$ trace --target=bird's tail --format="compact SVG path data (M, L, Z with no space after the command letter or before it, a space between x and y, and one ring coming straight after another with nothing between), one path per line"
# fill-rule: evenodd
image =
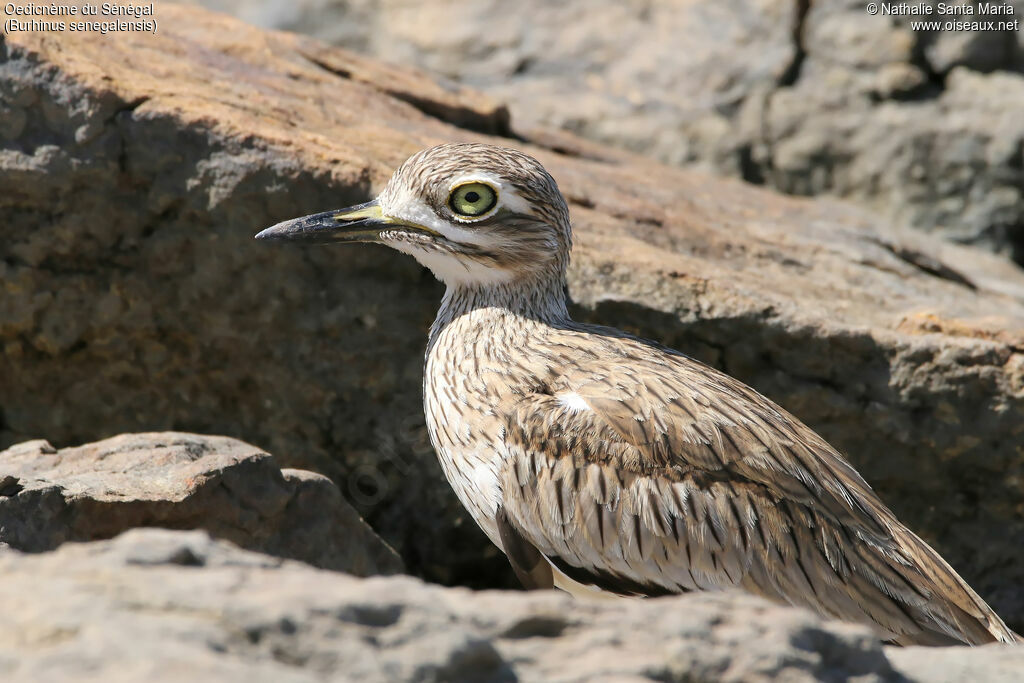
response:
M937 552L915 534L902 525L894 531L894 536L904 548L910 550L923 577L927 580L934 604L930 606L931 623L918 625L924 629L918 633L902 635L894 641L906 645L941 645L960 644L981 645L989 643L1024 643L1024 638L1012 631L987 603L967 584Z

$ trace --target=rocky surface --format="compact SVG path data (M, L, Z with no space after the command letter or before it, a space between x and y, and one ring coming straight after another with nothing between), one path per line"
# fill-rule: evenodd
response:
M26 442L0 452L0 546L34 553L51 550L68 541L86 541L109 538L134 527L200 529L249 549L362 576L398 573L403 567L397 554L376 536L328 478L304 470L280 469L269 454L231 438L169 432L154 434L129 434L74 448L56 449L45 441Z
M843 450L901 518L936 547L1020 631L1024 624L1024 276L995 256L910 233L847 203L792 198L656 163L558 133L539 129L526 139L510 138L504 109L481 94L440 86L419 72L385 66L300 36L265 32L200 10L161 4L158 35L9 35L0 49L0 99L6 108L0 158L0 210L6 218L0 252L0 438L4 445L44 436L60 447L131 430L177 429L241 437L279 455L283 464L325 472L400 554L410 571L439 582L481 586L515 585L506 562L465 517L441 476L422 424L420 390L424 338L442 290L416 262L382 248L273 248L252 242L253 233L280 220L365 200L385 182L394 166L421 147L448 140L483 140L522 147L545 162L569 198L577 231L570 285L578 316L630 329L687 351L748 382L794 412Z
M951 648L937 655L939 661L956 657L953 669L925 669L936 651L923 648L885 649L863 628L819 620L807 613L736 594L682 596L664 599L579 602L554 592L473 592L427 585L408 577L359 579L241 550L200 533L151 530L135 530L110 541L67 545L55 552L36 556L0 554L0 596L6 616L0 622L0 675L5 681L76 680L133 681L230 680L265 681L694 681L846 681L1011 682L1024 664L1024 647Z
M1024 83L1024 30L913 30L912 22L923 17L868 15L863 0L749 0L713 3L687 0L636 3L529 0L512 5L496 0L466 4L444 0L321 0L253 2L202 0L202 4L237 14L257 24L305 32L387 60L423 66L508 101L517 131L539 124L556 125L673 163L697 165L799 195L831 194L854 199L889 217L969 243L983 244L1024 262ZM1008 16L939 16L937 0L930 0L933 21L1016 20L1024 27L1024 1L964 4L1006 5L1015 11Z

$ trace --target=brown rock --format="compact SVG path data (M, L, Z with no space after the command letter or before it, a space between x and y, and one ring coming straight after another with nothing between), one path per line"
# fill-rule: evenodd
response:
M28 552L49 551L68 541L86 541L109 538L131 528L152 526L176 529L202 529L243 547L361 576L401 572L401 563L396 553L372 532L329 479L311 472L279 469L270 454L231 438L170 432L124 435L80 447L57 450L45 441L24 442L0 453L0 545Z
M665 0L643 3L585 0L563 2L479 0L470 4L438 0L271 0L200 0L200 4L235 14L259 25L304 32L386 60L424 67L508 101L518 131L537 125L555 125L672 163L703 167L798 195L839 195L886 214L887 222L903 222L956 239L1005 252L1024 264L1024 172L1019 153L1024 139L1024 41L1024 0L964 4L1014 10L1010 15L941 15L933 0L931 16L869 15L862 0L738 0L710 3L703 0ZM993 20L996 27L973 30L913 28L914 20L939 22Z
M286 218L363 201L380 188L396 164L421 147L448 140L481 140L522 147L545 163L569 198L577 230L570 288L580 316L622 326L690 353L750 383L797 414L842 449L903 520L937 547L1018 631L1024 626L1024 352L1024 276L1002 259L892 227L879 217L839 202L799 200L653 163L564 135L541 131L527 141L483 136L478 129L500 130L501 109L464 92L439 90L420 76L403 78L367 61L298 36L263 32L226 18L162 4L158 35L9 35L0 67L0 92L24 114L25 124L0 152L0 206L7 222L0 248L0 401L4 444L45 434L61 445L120 431L169 427L246 436L296 465L328 473L415 572L439 581L491 586L515 583L503 558L466 519L440 474L422 426L420 394L422 351L442 289L410 259L376 248L268 249L251 241L255 231ZM439 119L450 114L470 131Z

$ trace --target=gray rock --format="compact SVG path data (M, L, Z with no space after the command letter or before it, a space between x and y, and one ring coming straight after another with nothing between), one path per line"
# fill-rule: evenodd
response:
M1024 673L1024 649L1019 646L1003 646L985 649L976 656L966 654L962 648L887 648L886 652L893 667L909 680L929 681L941 681L947 683L1019 683Z
M575 601L557 592L474 592L428 585L408 577L360 579L242 550L198 532L136 529L109 541L67 545L43 555L0 554L0 596L6 615L0 622L0 677L9 682L50 680L159 681L202 680L298 681L744 681L825 681L955 683L1016 681L1024 664L1024 647L991 645L980 648L883 648L865 628L820 620L809 613L735 593L689 595L663 599Z
M808 613L739 594L705 594L654 600L575 601L554 591L530 593L475 592L427 585L408 577L359 579L243 551L198 532L151 530L133 530L111 541L67 545L43 555L0 554L0 597L6 612L0 623L0 674L5 681L92 680L416 681L833 681L954 681L939 671L923 679L912 673L931 652L914 647L898 653L903 680L886 659L890 655L864 628L822 621ZM1024 664L1024 648L989 646L977 649L950 648L942 657L986 680L988 671Z
M230 438L169 432L154 434L127 434L80 447L57 450L45 441L23 442L0 453L0 546L31 552L50 551L65 542L109 538L131 528L152 526L181 529L202 529L247 548L363 576L401 572L402 564L396 553L375 535L327 477L300 470L280 470L271 456L252 446ZM169 561L160 555L153 562Z
M836 193L881 210L894 221L933 231L963 243L981 244L1024 262L1024 172L1018 158L1024 141L1024 120L1012 113L1024 107L1024 83L1016 35L1011 31L914 31L911 22L921 17L869 17L861 1L835 0L811 5L803 25L804 58L798 80L772 94L755 129L747 130L756 139L754 157L767 183L787 192L802 194ZM972 19L934 14L931 20ZM1024 18L1018 7L1016 19Z
M569 199L576 232L570 287L577 317L622 327L679 348L749 383L803 419L844 452L903 521L932 544L1018 630L1024 629L1024 451L1024 275L1001 258L908 231L844 202L793 198L641 159L561 132L538 130L525 140L499 136L508 120L493 99L289 34L263 32L229 18L166 3L158 35L63 35L59 46L37 33L5 36L0 89L24 114L24 127L0 151L0 208L6 220L0 250L0 440L5 445L44 435L61 447L124 431L178 429L241 436L278 455L282 464L326 473L380 534L399 550L410 571L438 582L491 587L516 585L506 561L465 516L439 471L422 422L422 352L442 290L413 260L375 247L273 249L252 242L253 233L280 220L367 200L411 152L445 140L481 140L521 147L545 163Z
M862 0L703 2L688 0L648 3L524 1L510 6L497 0L467 4L435 0L318 0L254 3L231 0L201 0L203 5L235 14L259 25L303 32L391 61L420 66L481 89L508 102L518 131L551 124L672 163L699 166L799 195L831 194L858 201L895 221L1003 252L1024 263L1024 116L1024 2L965 4L1012 7L1013 15L939 15L937 0L930 16L869 15ZM1020 30L915 30L911 22L918 20L1019 22Z

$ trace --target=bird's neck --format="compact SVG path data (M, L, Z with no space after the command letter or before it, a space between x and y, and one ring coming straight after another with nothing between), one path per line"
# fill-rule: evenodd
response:
M454 323L464 323L471 319L480 319L498 317L509 317L546 324L556 324L569 319L566 303L565 276L551 274L501 283L490 283L486 285L449 285L443 298L437 317L431 330L431 340L435 339L445 328Z

